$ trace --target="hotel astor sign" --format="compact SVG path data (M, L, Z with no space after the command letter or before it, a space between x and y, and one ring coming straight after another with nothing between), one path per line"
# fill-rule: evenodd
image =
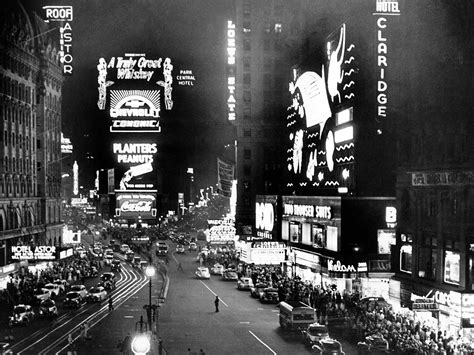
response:
M56 246L38 246L34 247L28 246L11 246L11 258L15 260L52 260L56 259Z

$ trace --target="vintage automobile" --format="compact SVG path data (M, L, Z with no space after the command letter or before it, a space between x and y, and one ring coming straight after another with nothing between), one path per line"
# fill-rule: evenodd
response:
M222 274L222 279L226 281L234 281L238 280L238 276L235 270L231 269L225 269Z
M185 246L182 244L178 244L176 248L176 252L180 254L186 253L185 252Z
M207 267L203 267L201 266L200 268L199 266L195 272L196 277L200 279L210 279L211 277L209 270Z
M107 292L104 287L100 286L95 286L97 287L92 287L89 289L89 293L87 297L87 302L100 302L106 299L107 295Z
M339 341L336 340L332 338L326 338L315 342L311 349L311 353L322 355L343 355L345 354Z
M134 256L132 262L132 266L136 268L139 268L141 260L141 257L139 256Z
M31 305L20 304L15 306L13 310L13 314L9 317L9 323L11 326L20 324L25 326L29 324L34 318L35 314Z
M210 272L213 275L222 275L224 270L224 266L222 264L216 263L211 267Z
M47 290L50 294L50 298L54 299L55 298L60 295L61 291L61 289L59 285L54 283L47 283L43 288Z
M56 304L53 300L49 299L45 300L44 300L40 303L39 310L39 316L43 317L44 318L50 318L58 316L58 310Z
M194 242L190 242L190 243L188 247L189 251L194 251L198 250L198 247L196 243Z
M83 299L80 294L79 292L73 291L69 291L66 295L66 296L63 302L63 306L69 308L79 308L81 307L83 303Z
M318 323L313 323L309 325L307 329L301 331L304 341L305 345L311 346L317 341L323 340L324 339L329 338L328 329L326 326Z
M251 297L258 298L260 298L260 294L262 293L264 289L269 287L270 285L265 283L259 282L257 283L251 287L250 288L250 293Z
M132 262L134 257L134 252L130 250L131 251L127 251L125 254L125 259L128 261Z
M382 354L390 352L389 348L389 344L387 340L383 336L379 334L372 334L374 335L367 336L364 341L357 342L358 353L362 355L363 354Z
M121 271L122 267L120 260L114 259L111 264L111 270L114 271Z
M77 292L81 297L81 298L85 299L86 298L88 293L86 288L84 285L78 284L77 285L73 285L70 287L70 291L75 292Z
M276 288L270 287L266 287L260 294L260 302L265 303L275 303L275 304L279 302L279 298L278 289Z
M105 272L100 276L100 280L101 280L98 286L102 286L107 290L111 290L115 288L116 282L116 277L114 273L112 272Z
M241 277L237 282L237 289L240 290L251 290L249 289L253 286L253 282L251 278L249 277Z
M122 244L120 248L121 253L126 254L126 252L130 250L130 248L128 244Z
M60 293L64 293L68 291L70 286L70 285L66 280L62 279L57 279L53 281L53 283L59 286L60 292Z
M51 299L50 298L50 291L44 288L40 288L35 290L34 289L33 295L35 304L37 304L45 300Z
M104 259L104 264L107 266L111 266L111 264L114 259L113 255L108 254L110 255L105 255L103 261Z

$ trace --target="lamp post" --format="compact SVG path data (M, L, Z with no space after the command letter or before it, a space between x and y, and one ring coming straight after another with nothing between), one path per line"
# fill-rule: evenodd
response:
M148 320L148 329L151 330L152 328L152 305L151 301L152 279L155 273L155 268L150 265L146 267L145 272L146 274L149 278L149 302L147 307L146 305Z

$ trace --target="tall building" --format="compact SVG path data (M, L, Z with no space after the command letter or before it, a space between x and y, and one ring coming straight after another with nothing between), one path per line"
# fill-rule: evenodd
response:
M60 146L61 132L61 106L62 70L59 60L58 47L49 36L44 34L48 29L45 22L37 15L26 11L19 1L10 1L3 5L0 40L0 111L3 127L0 150L0 266L11 265L10 272L19 265L12 262L12 246L28 245L32 247L42 245L60 245L62 232L60 188L61 184L60 166L61 150Z
M413 309L417 316L452 334L457 334L462 328L462 335L474 340L474 151L472 111L474 31L470 19L474 9L469 2L457 3L444 1L425 4L414 3L401 19L402 25L403 51L396 51L397 62L404 66L403 74L399 79L406 85L402 105L407 112L398 118L399 158L397 181L397 197L399 216L396 251L393 260L397 289L393 292L399 295L401 303ZM417 52L417 61L412 60L413 52Z
M236 145L236 159L237 195L236 222L237 234L250 236L254 234L253 228L255 221L255 199L257 194L273 194L279 191L283 152L283 147L277 143L283 139L286 108L285 98L288 91L288 72L283 68L288 68L297 61L302 48L301 21L303 8L299 0L290 2L278 0L263 1L249 0L234 0L235 18L228 18L227 33L227 45L228 119L235 125Z

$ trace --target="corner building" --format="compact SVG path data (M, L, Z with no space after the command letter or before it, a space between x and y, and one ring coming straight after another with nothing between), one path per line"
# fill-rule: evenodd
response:
M60 168L61 152L60 147L61 125L61 92L63 80L57 45L46 35L40 35L48 30L43 20L35 13L27 12L19 1L10 1L2 6L2 31L0 36L0 109L3 131L0 137L0 288L4 288L7 275L17 270L27 262L15 262L11 257L11 247L22 245L36 246L41 245L60 246L62 229L61 217L60 178Z

